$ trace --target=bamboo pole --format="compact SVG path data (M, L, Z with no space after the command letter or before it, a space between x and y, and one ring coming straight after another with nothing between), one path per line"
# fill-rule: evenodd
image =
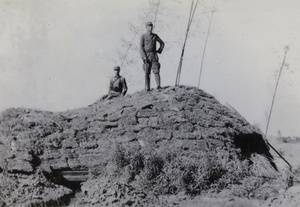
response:
M204 59L206 51L207 43L208 43L208 39L210 32L211 25L215 11L216 11L215 6L217 0L214 2L214 6L211 12L211 15L209 25L207 32L204 48L203 50L201 63L199 76L198 83L198 88L200 88L200 84L201 78L203 67Z
M157 16L159 7L161 2L160 1L161 0L158 0L158 2L155 4L157 5L155 13L154 22L153 23L155 28Z
M287 45L285 48L285 52L281 67L280 68L279 74L277 80L273 96L271 105L269 114L266 128L265 132L265 136L267 136L267 134L268 130L271 117L272 111L273 108L276 95L279 82L281 76L282 70L286 64L285 62L287 53L289 49L289 48Z
M290 164L275 148L268 142L267 137L268 130L270 121L271 120L271 116L274 104L277 91L279 83L283 68L287 65L286 64L285 62L287 53L289 51L289 47L287 45L285 48L285 52L283 60L280 68L279 73L276 84L273 96L271 105L269 114L266 128L265 133L265 141L271 148L272 149L287 163L290 169L291 170L292 170L292 166Z
M178 86L180 81L180 77L182 68L184 52L185 52L185 47L187 40L190 28L193 20L194 14L199 2L199 0L196 1L196 3L194 3L194 0L193 0L191 4L191 6L189 16L186 32L185 37L184 43L182 49L182 50L178 67L177 74L175 82L175 86Z

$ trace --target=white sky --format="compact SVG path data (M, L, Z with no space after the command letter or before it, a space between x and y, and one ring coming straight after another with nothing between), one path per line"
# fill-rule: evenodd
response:
M140 56L135 47L138 43L140 34L144 32L144 22L153 19L148 0L128 0L124 1L110 0L45 0L0 0L0 111L12 107L24 107L54 111L61 111L87 106L106 93L113 66L122 64L118 54L124 55L126 50L121 41L123 38L134 43L128 54L128 59L134 59L133 63L123 65L121 71L130 86L129 93L142 90L144 85ZM216 8L205 55L200 88L213 95L223 104L228 103L243 115L252 124L256 124L264 132L278 74L283 58L285 45L290 47L286 60L290 69L284 69L279 83L268 134L277 134L279 129L284 136L300 136L300 92L300 64L298 56L300 52L299 38L300 34L300 0L216 0ZM155 32L167 43L164 52L160 55L162 83L163 86L174 84L191 1L183 0L162 0L158 11ZM197 86L202 54L212 7L215 0L208 0L199 5L186 47L180 84ZM135 37L128 23L138 28L140 32ZM151 86L156 87L154 81Z

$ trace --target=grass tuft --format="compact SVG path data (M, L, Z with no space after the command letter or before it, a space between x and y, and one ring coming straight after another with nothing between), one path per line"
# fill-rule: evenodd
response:
M260 155L255 154L249 159L244 159L241 155L239 150L230 151L221 148L215 149L210 148L203 151L195 151L191 153L179 152L163 152L159 153L153 148L136 150L128 149L121 144L116 144L114 155L114 169L118 172L114 174L116 181L119 178L120 183L125 183L134 187L134 189L140 192L151 192L158 195L175 194L182 192L190 195L209 194L214 195L224 191L229 191L231 195L264 199L276 193L280 189L288 186L288 175L277 171L271 166L267 158Z

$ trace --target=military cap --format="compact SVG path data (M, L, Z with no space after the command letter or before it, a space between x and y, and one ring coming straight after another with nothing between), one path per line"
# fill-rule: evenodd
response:
M153 23L152 22L148 22L147 21L146 26L153 26Z
M119 70L120 72L120 67L119 66L115 66L114 69L115 70Z

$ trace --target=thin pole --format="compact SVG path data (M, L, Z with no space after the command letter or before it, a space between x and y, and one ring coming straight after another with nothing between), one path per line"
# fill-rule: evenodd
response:
M268 142L267 138L267 134L271 117L272 111L273 108L276 95L279 82L281 75L283 69L286 64L285 62L287 53L289 49L289 48L287 45L285 48L285 52L281 67L280 68L279 74L278 77L275 88L271 105L269 114L266 128L265 133L265 141L268 145L269 146L285 161L288 165L290 169L291 170L292 170L292 166L290 164L276 149Z
M207 33L204 47L202 57L200 69L200 72L198 82L198 88L200 88L200 83L203 67L204 59L206 51L206 48L207 44L210 31L212 21L215 11L216 11L215 8L216 1L215 1L213 9L211 15L208 29Z
M286 47L285 48L285 52L281 67L279 73L275 88L275 91L274 92L272 101L269 114L266 128L265 133L266 138L267 136L267 134L268 130L271 117L273 107L276 95L279 82L281 76L282 70L285 65L285 61L288 50L289 50L288 46Z
M193 6L194 2L193 0L191 6L190 10L188 22L187 27L185 38L183 46L182 51L180 58L179 64L178 68L177 73L175 84L175 86L179 85L179 78L181 70L182 63L183 59L184 51L187 38L188 30L191 17Z
M155 13L154 22L154 26L155 28L157 16L160 3L160 0L158 0L158 1Z
M177 74L175 82L175 86L178 86L180 81L181 70L182 68L183 58L185 50L185 46L187 41L188 35L190 29L190 25L191 26L195 11L197 7L199 0L197 0L195 6L194 5L194 0L193 0L191 6L187 28L184 42L179 63L178 70L177 69Z

